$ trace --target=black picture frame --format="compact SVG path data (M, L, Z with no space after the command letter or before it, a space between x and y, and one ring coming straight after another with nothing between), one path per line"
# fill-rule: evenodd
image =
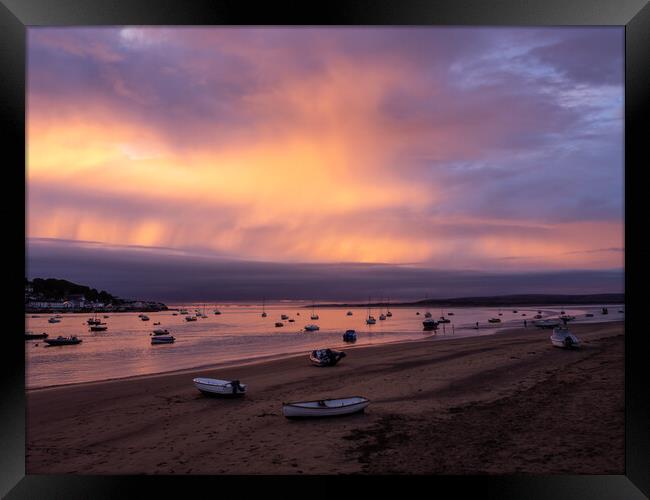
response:
M650 493L650 392L642 381L648 379L648 337L641 322L644 297L633 290L641 290L648 270L642 255L642 231L636 230L644 195L643 171L648 167L646 148L648 133L648 92L650 88L650 7L647 0L436 0L363 0L289 4L274 2L251 5L242 1L100 0L0 0L0 100L5 148L5 190L5 234L10 243L5 265L10 294L4 305L11 313L9 332L5 332L3 350L9 354L2 366L2 401L0 427L2 456L0 493L8 498L121 498L146 495L162 497L186 495L198 486L219 495L227 483L246 495L255 483L246 477L184 476L127 476L25 475L25 427L24 342L18 333L24 326L24 269L14 264L21 258L26 262L25 241L25 149L25 108L26 28L32 26L108 25L424 25L564 26L607 25L624 26L626 35L625 132L625 272L626 428L625 475L616 476L434 476L354 478L354 482L380 490L390 481L431 492L451 488L454 496L472 494L485 498L572 499L647 498ZM321 489L323 478L259 478L284 494L288 491L276 481L298 482L302 488ZM326 478L327 484L351 484L351 477Z

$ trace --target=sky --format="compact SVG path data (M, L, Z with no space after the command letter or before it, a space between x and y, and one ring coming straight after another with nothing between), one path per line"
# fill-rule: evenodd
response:
M624 159L623 155L624 31L621 27L553 28L293 28L133 27L28 28L27 151L27 274L74 278L88 285L117 287L121 294L153 294L162 297L185 296L201 275L222 294L258 296L269 292L244 284L267 268L302 277L300 287L283 286L288 296L302 295L310 284L326 295L345 293L307 270L328 268L327 276L346 283L348 298L380 288L397 288L405 295L423 292L413 285L416 276L484 276L501 276L494 294L509 293L528 283L527 294L554 286L559 293L578 287L575 293L621 291L624 259ZM458 296L468 291L453 281L428 295ZM161 265L169 283L154 286ZM136 268L142 271L137 287L129 277ZM187 270L196 264L204 270L196 275ZM371 278L381 275L388 281L377 283Z

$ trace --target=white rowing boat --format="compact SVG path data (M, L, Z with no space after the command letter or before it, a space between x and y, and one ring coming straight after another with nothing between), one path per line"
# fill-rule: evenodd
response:
M315 417L319 417L336 416L355 413L362 411L368 406L370 402L367 398L358 396L354 396L344 398L297 402L283 403L283 415L288 418Z
M242 384L237 380L231 380L233 381L205 378L194 378L193 382L196 388L204 394L229 396L245 394L247 388L246 384Z

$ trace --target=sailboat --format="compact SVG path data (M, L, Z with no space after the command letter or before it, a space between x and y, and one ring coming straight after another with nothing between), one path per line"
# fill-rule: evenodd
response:
M388 297L387 302L387 309L386 316L388 317L392 317L392 312L390 310L390 302Z
M265 301L263 298L263 304L262 302L263 309L263 313L262 311L261 317L267 317L267 314L265 310Z
M318 314L315 313L314 308L314 301L312 304L312 314L310 319L314 320L318 320L319 318Z
M369 297L368 308L368 316L366 320L366 323L369 325L376 324L376 320L371 314L370 302L370 298Z
M221 313L221 311L217 308L215 306L214 313L216 315L220 315Z

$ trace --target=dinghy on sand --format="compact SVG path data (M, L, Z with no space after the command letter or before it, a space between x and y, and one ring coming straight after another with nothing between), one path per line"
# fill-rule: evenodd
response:
M367 398L358 396L354 396L344 398L297 402L283 403L283 415L288 418L324 417L345 415L363 411L368 406L370 402Z
M549 337L553 345L553 346L567 349L576 348L578 347L580 343L577 337L570 332L568 328L564 327L558 327L553 330L553 334Z
M207 378L194 378L193 382L196 388L204 394L209 395L234 396L245 394L247 388L246 384L242 384L237 380L230 380L232 381Z
M346 356L345 352L340 351L336 351L328 348L326 349L318 349L311 352L309 358L311 362L315 365L320 367L333 366L337 364L340 360Z

